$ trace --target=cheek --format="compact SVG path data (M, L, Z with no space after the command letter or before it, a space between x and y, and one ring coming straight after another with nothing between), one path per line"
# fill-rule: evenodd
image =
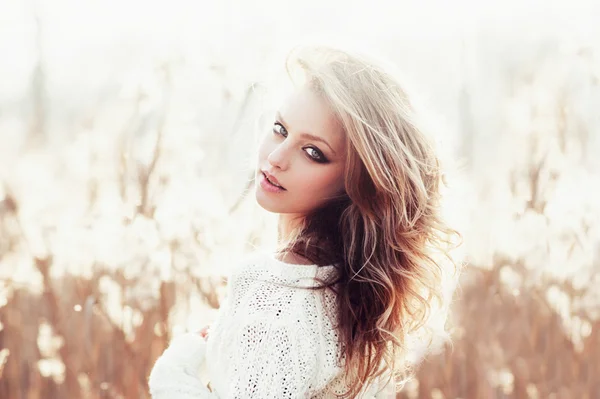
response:
M263 167L269 155L273 150L275 146L273 142L267 134L262 140L258 149L258 159L259 161L262 165Z
M339 193L343 188L343 177L341 171L335 169L326 171L320 170L316 170L312 173L304 175L304 179L307 190L306 189L307 194L312 192L314 194L318 193L327 196Z

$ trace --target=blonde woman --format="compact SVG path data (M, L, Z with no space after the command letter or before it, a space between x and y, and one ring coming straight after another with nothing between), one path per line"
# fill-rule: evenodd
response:
M279 250L275 253L257 253L242 263L229 277L228 294L209 332L189 333L176 338L153 367L148 383L153 399L232 398L392 398L414 364L410 356L415 335L432 338L434 332L427 324L432 308L444 309L447 298L442 293L442 276L445 272L438 255L447 253L449 241L457 233L446 225L440 215L442 169L432 143L421 128L418 115L397 78L368 57L327 47L307 47L295 50L288 60L288 72L301 71L302 82L279 110L259 149L256 167L256 200L265 210L279 214ZM205 361L211 383L206 387L198 377L198 369Z

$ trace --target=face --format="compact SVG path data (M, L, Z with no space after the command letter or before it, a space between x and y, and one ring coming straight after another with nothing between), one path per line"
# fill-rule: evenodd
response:
M343 174L346 160L345 147L345 137L341 126L326 102L306 86L297 91L285 101L276 116L272 129L265 137L260 146L256 176L256 198L260 206L271 212L303 216L322 205L329 199L344 193Z

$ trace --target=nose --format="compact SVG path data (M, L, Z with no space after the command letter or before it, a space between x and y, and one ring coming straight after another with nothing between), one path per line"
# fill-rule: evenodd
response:
M269 154L267 158L268 162L275 168L282 170L286 170L289 166L289 154L286 154L287 151L283 142L275 147L273 149Z

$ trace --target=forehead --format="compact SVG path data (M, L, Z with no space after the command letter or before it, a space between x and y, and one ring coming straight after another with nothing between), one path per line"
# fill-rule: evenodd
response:
M295 134L308 133L319 137L327 141L333 147L336 152L343 150L345 137L342 126L326 101L307 86L303 86L290 95L284 102L279 111L280 115L287 125L288 132Z

